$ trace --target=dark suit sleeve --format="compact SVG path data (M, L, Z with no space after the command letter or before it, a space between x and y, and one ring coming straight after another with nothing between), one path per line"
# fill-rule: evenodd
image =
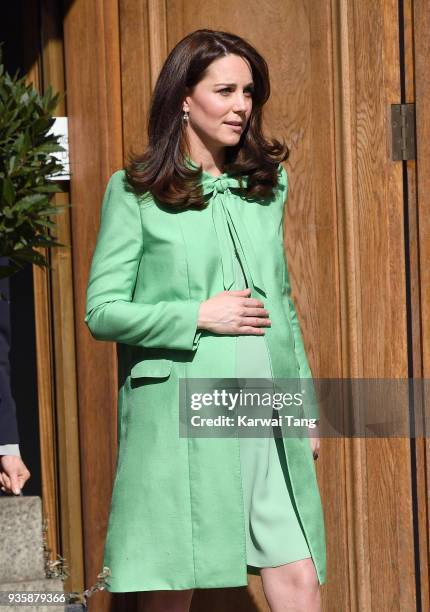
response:
M5 279L0 279L0 291L4 299L0 299L0 445L13 444L19 443L19 437L16 416L16 408L14 400L12 396L10 384L10 366L9 361L10 339L10 316L9 293L9 282L7 278ZM0 256L0 266L7 265L8 259Z

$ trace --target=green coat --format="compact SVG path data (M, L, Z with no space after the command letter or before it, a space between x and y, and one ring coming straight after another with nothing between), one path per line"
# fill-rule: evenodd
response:
M240 199L237 180L225 173L217 178L206 172L202 175L203 190L209 197L206 209L174 212L148 195L137 196L126 186L124 169L112 173L103 198L101 220L87 288L86 323L95 339L117 342L119 390L118 397L118 457L103 562L111 571L108 591L115 592L244 586L247 582L244 512L240 468L239 441L237 437L190 438L179 437L178 394L179 378L235 378L235 335L221 335L196 329L200 303L232 285L234 275L227 226L232 228L250 273L252 296L262 300L273 324L265 332L274 378L312 378L291 293L283 243L283 215L288 186L287 172L280 164L278 188L274 197L261 201ZM309 438L288 436L283 438L295 502L321 585L326 580L326 552L323 514ZM318 416L317 408L311 408L306 416Z

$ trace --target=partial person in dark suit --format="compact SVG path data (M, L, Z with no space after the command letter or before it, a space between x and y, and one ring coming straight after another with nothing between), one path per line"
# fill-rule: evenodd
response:
M30 477L30 473L21 458L19 447L19 436L16 415L16 409L10 386L10 365L9 361L10 339L10 325L9 284L8 278L0 278L0 400L0 491L19 495L25 483ZM8 259L0 256L0 267L8 265Z

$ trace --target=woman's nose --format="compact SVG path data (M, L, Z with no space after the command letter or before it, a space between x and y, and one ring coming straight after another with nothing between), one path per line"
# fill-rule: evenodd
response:
M247 99L243 93L237 93L235 97L234 103L233 110L238 111L245 111L247 108Z

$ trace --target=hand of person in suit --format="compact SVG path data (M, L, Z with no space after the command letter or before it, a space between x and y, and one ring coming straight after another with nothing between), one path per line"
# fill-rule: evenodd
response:
M249 287L242 290L235 290L223 291L201 303L199 311L198 328L203 329L219 334L235 334L264 335L264 331L263 326L270 326L272 322L268 319L269 313L264 308L264 303L257 299L249 297L251 290Z
M20 456L10 455L2 455L0 458L0 490L6 493L14 493L15 495L19 495L24 485L31 475Z

